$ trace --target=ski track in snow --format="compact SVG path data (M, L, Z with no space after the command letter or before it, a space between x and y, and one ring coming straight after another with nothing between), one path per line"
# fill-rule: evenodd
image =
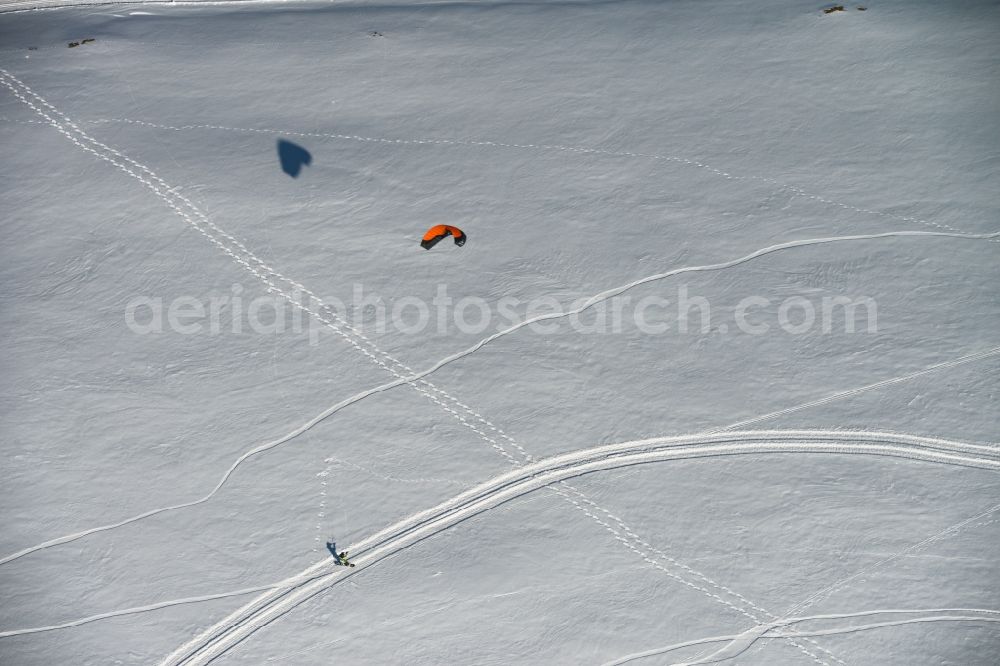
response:
M450 363L474 352L489 342L537 321L567 316L578 312L637 284L635 283L597 294L580 308L568 312L550 313L529 319L486 338L468 349L443 359L424 371L363 391L334 405L293 431L277 439L260 445L244 453L233 463L213 489L203 497L189 502L154 509L118 522L59 537L22 550L0 559L1 565L40 550L72 541L97 533L120 527L162 513L191 507L208 501L219 491L238 466L248 459L293 439L342 409L370 396L423 378ZM729 429L843 398L865 391L906 380L941 369L995 355L998 349L989 350L936 365L918 372L843 392L822 399L726 426L721 429ZM890 232L873 236L836 238L794 242L766 248L726 264L735 265L770 252L820 242L904 235L952 235L932 232ZM637 283L647 282L682 272L705 269L705 267L689 267L645 278ZM490 444L515 465L519 463L490 437ZM526 460L533 460L522 447L517 446ZM463 417L457 414L458 421L473 428ZM986 236L959 236L966 238L983 238L997 235L991 234ZM444 406L446 411L455 415L455 411Z
M800 612L808 608L854 581L896 560L923 549L940 540L956 533L967 526L995 513L1000 511L1000 503L952 525L921 541L884 558L852 574L837 581L815 593L803 601L789 609L788 614Z
M899 376L863 386L834 393L826 397L744 420L709 431L710 432L740 428L766 420L847 398L872 390L907 381L940 370L984 359L1000 354L1000 347L995 347L984 351L967 355L951 360L935 364L921 370Z
M294 306L321 321L369 359L396 377L395 381L360 393L297 430L295 436L344 406L402 384L408 384L476 433L515 467L521 463L498 441L443 402L442 397L510 443L521 455L524 464L534 460L520 444L467 405L422 378L438 368L406 377L397 368L412 373L412 369L380 349L369 339L342 319L315 294L302 285L287 278L261 260L239 241L215 225L204 213L147 167L91 137L65 115L6 70L0 68L0 82L22 102L80 148L107 162L143 183L193 228L266 285L269 293L279 294ZM209 494L195 501L154 510L112 525L91 529L68 538L63 537L26 549L0 560L0 565L41 549L57 545L97 532L116 528L156 514L197 505L209 500L243 461L291 439L287 436L244 453L226 472L221 480ZM599 506L567 483L563 482L556 492L576 508L597 522L618 540L650 562L649 555L641 552L615 528L597 517L566 492L576 495L582 502L603 513L639 544L645 544L621 519ZM719 591L730 595L758 611L764 611L739 594L657 550L656 554L702 580ZM672 577L700 591L754 620L759 621L755 615L671 572ZM332 316L332 320L307 307L295 296L300 293L308 294ZM794 640L789 639L790 643L819 664L827 664ZM275 285L269 276L290 286L295 292L289 294ZM29 96L64 120L65 126L28 98ZM214 234L223 237L239 250L240 254ZM827 649L815 646L840 663ZM146 174L148 178L135 172L129 165ZM926 235L930 232L911 232L917 235ZM389 360L390 366L377 356ZM186 212L176 201L187 207ZM667 570L659 564L658 569Z
M320 546L323 542L323 524L326 520L328 498L328 480L335 467L348 468L389 482L407 484L438 484L453 485L468 489L472 484L465 483L455 480L439 478L403 478L384 475L373 470L351 462L334 457L329 457L324 460L325 468L316 475L320 480L320 499L317 514L316 533L314 537L314 543L313 552L318 553L327 550Z
M671 162L703 170L732 181L760 181L792 195L850 211L924 225L940 230L961 233L965 232L945 224L910 216L899 215L889 212L863 208L823 197L769 177L752 175L736 175L702 162L678 156L627 151L618 151L566 145L517 143L471 139L396 139L332 133L310 132L264 128L245 128L206 124L196 124L173 126L126 118L92 119L90 123L124 123L172 131L213 130L326 139L398 145L438 145L462 147L480 147L572 153L610 157L640 158Z
M83 121L93 124L120 123L172 131L212 130L325 139L397 145L438 145L460 147L479 147L571 153L612 157L638 158L672 162L700 169L732 181L759 181L776 188L776 192L785 192L823 204L854 212L918 224L944 231L963 234L967 233L950 225L912 216L900 215L886 211L864 208L824 197L766 176L750 175L736 175L697 160L671 155L625 151L619 151L567 145L518 143L475 139L399 139L319 132L305 132L287 129L247 128L208 124L169 125L128 118L100 118ZM12 122L44 124L39 121L0 118Z
M324 640L290 652L286 651L267 657L264 661L271 663L286 661L353 639L370 638L384 631L393 631L393 628L418 619L425 621L434 622L433 615L466 612L464 608L480 606L493 599L521 595L536 596L547 593L555 593L564 589L563 585L550 583L538 585L531 584L498 594L478 594L474 596L466 596L459 600L437 603L434 608L420 608L404 613L397 613L363 627L355 627L351 632L342 634L331 640ZM600 579L626 577L632 575L636 569L629 567L623 567L612 570L605 570L595 574L590 574L574 577L573 584L579 585Z
M327 469L331 470L337 466L346 467L390 482L406 484L439 484L452 485L467 488L472 486L473 484L446 478L429 477L407 478L397 477L380 473L372 469L361 466L355 463L334 457L330 457L323 461L329 464Z
M249 603L174 653L171 658L194 648L210 634L248 626L242 617L248 610L254 613L305 584L320 582L325 588L344 575L353 575L401 550L477 515L565 479L605 470L650 463L702 458L715 459L733 455L817 454L883 456L996 471L1000 472L1000 452L994 447L897 433L835 430L831 431L755 431L659 437L588 448L549 458L502 473L431 508L409 516L346 548L360 554L351 559L358 565L353 569L338 567L327 557L299 573L275 583L215 594L203 595L99 614L56 625L0 632L0 638L72 627L99 620L174 606L267 591L274 593ZM282 601L282 610L289 610L303 599L294 602ZM309 588L307 597L320 590Z
M148 169L90 137L65 116L5 70L0 69L0 81L22 102L30 107L77 146L122 170L148 187L190 225L246 270L265 283L268 291L282 296L295 307L309 314L334 331L373 362L395 376L397 380L365 392L365 397L411 381L396 368L411 374L411 369L376 347L372 341L338 317L317 295L300 284L287 278L265 264L237 240L217 227L188 200ZM211 492L198 500L157 509L112 525L104 526L73 535L71 540L131 523L158 513L190 507L208 500L215 495L235 469L248 458L279 445L297 436L350 402L336 405L286 436L261 445L247 452L234 463ZM511 443L526 455L520 447L490 422L463 403L426 381L421 381L415 388L485 440L512 464L517 464L516 459L482 429L442 402L442 397ZM332 320L307 307L294 296L275 286L269 276L287 284L296 292L308 295L333 316ZM74 135L24 95L29 95L64 119L65 124L75 131ZM40 549L36 546L0 560L2 564ZM149 175L155 183L137 173L111 156L115 156ZM67 542L64 537L41 545L45 547ZM215 231L238 249L233 249L210 232ZM80 143L78 137L84 138L91 146ZM181 208L176 201L186 205L187 211ZM191 214L201 219L202 224L192 218ZM99 153L93 146L111 154ZM376 354L381 355L385 361L379 359Z
M769 253L798 246L840 241L870 239L892 236L915 236L938 235L971 238L993 239L1000 233L971 235L958 233L922 232L892 232L862 236L851 236L797 241L768 247L734 261L710 266L689 267L645 278L615 289L596 295L579 308L565 313L552 313L527 320L518 325L489 337L464 352L442 360L427 370L407 377L378 359L373 352L377 352L395 365L411 373L409 368L381 351L369 340L341 320L317 297L301 285L289 280L266 265L237 240L224 232L215 225L189 201L180 195L146 167L137 163L118 152L98 142L78 128L69 118L62 114L17 79L4 70L0 70L3 75L2 82L21 101L30 107L74 143L83 149L108 162L144 183L192 226L244 267L267 284L269 292L280 294L296 306L312 315L337 332L362 353L397 377L397 381L358 395L358 400L381 390L387 390L403 383L409 383L478 434L512 463L518 464L508 452L491 437L442 402L436 397L416 386L413 382L418 381L456 405L499 434L521 452L526 462L531 462L531 457L516 442L496 428L483 417L447 394L422 379L446 364L472 353L489 342L534 322L577 313L597 303L641 284L684 272L714 270L730 267ZM258 269L262 269L270 275L289 284L297 291L308 293L348 329L351 333L347 333L336 324L309 309L296 299L275 286L268 278L261 274ZM228 477L243 460L264 450L259 447L240 458L230 469L211 494L193 503L168 507L143 514L144 517L206 501L219 490ZM202 219L205 225L233 243L246 254L239 256L228 246L203 228L177 205L175 198L186 204L189 210ZM144 172L166 189L162 190L148 180L113 158L81 143L77 137L82 138L97 147L106 150ZM575 494L583 501L606 514L622 527L629 536L649 547L631 532L622 521L595 504L574 488L565 484L565 488ZM620 541L638 552L627 540L622 539L615 529L591 513L570 497L556 490L575 506L610 531ZM26 93L64 119L77 136L72 134L58 122L21 94ZM749 604L746 599L699 574L699 577L709 582L715 587L726 591ZM681 160L708 169L728 178L735 178L728 174L699 163ZM353 338L352 334L361 338L370 349L365 349ZM271 448L283 442L279 440L266 447ZM804 194L811 198L830 203L812 195ZM579 149L584 152L603 152L587 149ZM818 658L804 650L807 654L820 663ZM688 571L694 573L689 567L682 567ZM722 601L727 605L735 608L731 603ZM0 564L13 559L5 558ZM257 267L251 266L248 257ZM708 595L721 600L715 594ZM555 149L568 149L565 147L555 147ZM483 142L487 146L493 142ZM48 541L47 545L57 545ZM18 557L27 553L23 551ZM742 609L736 609L745 614Z
M832 635L916 623L950 621L1000 622L1000 611L991 609L965 608L936 608L932 609L891 609L835 614L829 614L789 618L751 628L739 634L701 638L624 656L605 663L601 666L618 666L648 657L662 655L682 648L711 643L729 641L727 645L706 657L693 661L677 663L673 666L693 666L697 664L713 663L737 657L759 639ZM775 632L774 630L803 622L861 617L874 615L925 614L932 613L970 613L974 615L926 615L922 617L860 625L794 632Z
M407 484L436 484L453 485L465 489L472 487L472 484L444 478L403 478L385 475L373 470L348 461L331 456L324 460L325 468L316 475L320 480L320 498L317 516L316 533L314 537L314 546L312 550L316 553L325 552L326 548L320 546L323 541L323 524L326 520L328 496L328 479L336 467L352 469L389 482ZM335 539L331 535L329 543L335 543Z
M753 433L726 433L642 440L572 452L510 471L430 509L407 518L351 546L349 550L361 554L353 558L358 567L344 575L351 575L409 546L482 512L560 480L594 471L658 461L707 456L774 453L847 453L894 456L1000 470L1000 453L995 448L899 434L839 431L820 432L764 431ZM289 580L295 588L283 586L252 601L176 650L163 661L163 665L207 663L306 600L343 578L341 572L326 558Z
M985 510L962 520L912 545L882 559L850 575L840 579L816 592L786 611L785 616L804 611L824 599L853 582L903 557L920 551L939 541L957 533L972 524L988 524L995 522L995 518L984 522L979 521L1000 511L1000 503Z
M922 540L884 558L848 576L842 578L814 593L786 611L785 616L801 612L807 609L857 580L903 557L920 551L941 540L957 533L973 523L982 524L990 524L993 520L982 523L977 522L1000 511L1000 503L985 510L964 519Z

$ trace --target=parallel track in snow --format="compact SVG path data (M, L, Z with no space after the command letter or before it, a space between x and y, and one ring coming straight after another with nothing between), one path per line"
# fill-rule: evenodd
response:
M561 480L598 471L654 462L724 456L805 453L885 456L1000 471L1000 448L886 432L834 431L754 431L714 433L647 439L597 447L556 456L501 474L429 509L406 518L350 546L356 569L337 567L327 558L285 581L283 585L258 597L165 657L160 666L205 665L320 592L414 544L481 513Z

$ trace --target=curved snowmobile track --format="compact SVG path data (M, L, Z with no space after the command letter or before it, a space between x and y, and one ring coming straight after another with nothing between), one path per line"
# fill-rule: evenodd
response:
M883 456L1000 471L1000 448L895 433L847 431L748 431L654 438L596 447L549 458L497 476L431 508L408 517L348 547L357 568L336 567L328 558L287 579L281 586L260 596L165 657L161 666L209 663L260 629L273 622L308 599L344 579L462 521L561 480L593 472L653 462L723 456L801 453L824 454L852 454Z

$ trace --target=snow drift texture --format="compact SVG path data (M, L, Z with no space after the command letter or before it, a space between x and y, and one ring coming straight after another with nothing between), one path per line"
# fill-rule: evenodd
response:
M720 658L746 664L992 664L999 648L997 398L1000 357L998 282L998 9L995 3L881 2L826 15L818 5L780 2L552 3L117 5L8 13L0 21L0 135L3 139L0 406L3 457L0 658L5 663L553 664L676 663ZM618 331L581 333L565 315L488 338L499 330L377 331L372 311L322 307L351 300L357 285L389 307L408 296L430 302L443 284L454 299L551 298L545 311L516 310L517 320L582 308L576 320L593 325L601 299L659 297L671 304L648 311L671 326L657 335L628 322ZM125 321L133 298L210 300L236 294L247 302L268 294L316 324L321 333L255 333L227 305L218 332L136 334ZM877 302L877 331L845 332L843 319L793 335L776 325L781 302L839 296ZM673 309L682 290L711 304L712 324L682 333ZM441 222L467 230L469 244L421 250L420 234ZM748 296L767 300L753 315L771 328L760 336L739 331L732 312ZM290 178L275 149L281 140L309 153ZM359 566L335 568L324 544L331 536Z

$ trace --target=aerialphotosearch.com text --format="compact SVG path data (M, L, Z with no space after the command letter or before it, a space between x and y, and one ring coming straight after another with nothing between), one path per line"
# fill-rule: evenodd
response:
M355 283L349 303L331 296L320 303L299 292L250 296L240 284L233 284L229 292L200 297L190 296L137 296L126 303L125 320L129 329L136 334L220 335L224 333L285 334L307 335L314 345L329 328L315 315L366 334L399 333L409 335L491 334L526 322L530 331L543 336L569 331L581 334L617 334L630 329L648 335L681 334L803 335L813 333L877 333L877 302L868 296L794 295L782 299L750 294L737 302L714 306L708 298L693 293L683 284L667 295L662 292L644 295L621 294L594 302L589 297L566 303L551 295L524 299L506 295L494 301L475 296L452 297L447 284L439 284L432 298L409 296L384 298Z

